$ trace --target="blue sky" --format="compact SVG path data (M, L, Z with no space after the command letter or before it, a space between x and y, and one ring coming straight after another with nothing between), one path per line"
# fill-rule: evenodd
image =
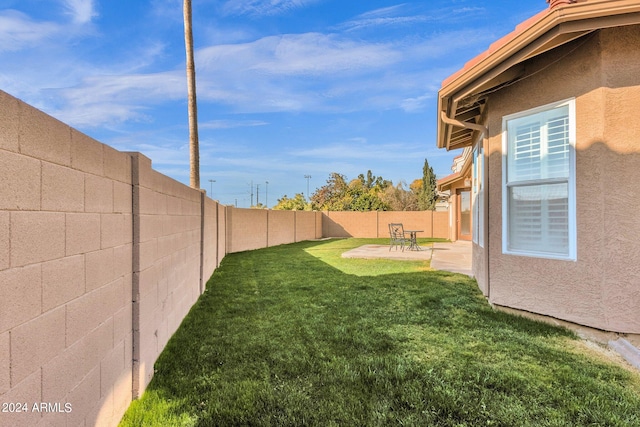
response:
M399 1L377 0L192 0L201 156L201 186L223 203L249 207L251 184L259 185L259 201L273 206L281 196L307 192L307 174L310 192L323 185L331 172L339 172L351 179L368 170L396 183L420 178L425 157L440 178L448 174L455 153L435 149L437 92L442 80L527 18L548 7L544 0L465 0ZM0 88L104 143L124 151L139 151L151 158L155 169L187 184L189 180L188 130L182 0L0 0Z

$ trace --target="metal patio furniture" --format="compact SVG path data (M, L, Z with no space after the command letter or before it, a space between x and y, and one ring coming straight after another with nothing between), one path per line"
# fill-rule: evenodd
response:
M405 247L409 243L410 243L406 236L402 223L389 223L390 243L389 251L394 247L398 248L399 245L403 252Z
M418 245L417 240L417 233L425 231L423 230L405 230L405 233L409 233L409 240L410 244L408 250L412 250L419 251L424 250Z

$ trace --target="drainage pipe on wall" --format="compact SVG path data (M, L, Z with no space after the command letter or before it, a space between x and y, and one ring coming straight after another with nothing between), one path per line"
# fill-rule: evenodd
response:
M448 117L444 111L441 111L441 119L444 123L455 126L464 128L478 131L482 133L482 137L488 135L488 129L486 126L478 124L465 122L454 119Z

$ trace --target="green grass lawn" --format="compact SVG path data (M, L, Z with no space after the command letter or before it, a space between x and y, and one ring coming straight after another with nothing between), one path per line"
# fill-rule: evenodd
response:
M430 270L427 262L341 259L344 251L375 240L347 239L318 242L306 242L228 255L208 283L206 290L158 359L155 376L141 399L134 401L122 421L121 426L603 426L640 426L640 375L616 363L605 350L585 344L569 331L491 310L474 281L467 276Z

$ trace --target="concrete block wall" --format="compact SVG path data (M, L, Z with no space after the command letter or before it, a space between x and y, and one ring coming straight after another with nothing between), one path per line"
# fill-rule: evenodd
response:
M257 249L306 240L322 238L322 212L264 210L260 209L247 209L226 207L226 241L227 245L226 252L231 253Z
M397 211L363 212L340 212L329 211L323 212L322 221L322 233L324 237L349 237L372 238L389 236L388 223L402 223L406 230L423 230L422 234L418 232L418 237L449 238L448 212L422 211Z
M247 209L228 207L226 214L226 242L227 244L226 253L232 253L268 247L268 211L260 209Z
M220 205L208 197L203 197L204 202L203 205L203 249L202 254L203 282L200 290L203 291L207 280L219 265L222 258L218 256L218 251L221 244L220 240L224 233L220 233L220 224L222 224L222 229L224 232L224 219L221 223L219 220L224 218L224 211L225 207ZM224 239L222 239L222 250L221 254L224 254Z
M267 232L268 244L270 246L295 242L296 236L296 226L295 228L296 211L269 210L268 212L267 224L268 228Z
M379 213L354 213L288 212L242 209L219 205L200 190L194 190L152 169L151 160L139 153L123 153L94 140L0 90L0 402L27 403L28 412L0 413L0 425L73 426L117 425L132 399L140 395L151 380L155 360L205 287L205 283L227 253L313 239L349 235L375 238L381 225Z
M322 212L296 211L296 220L295 224L296 232L295 230L296 241L312 240L324 237L322 227Z
M190 188L152 169L151 160L139 153L132 153L133 167L134 246L133 269L133 394L134 399L145 389L153 376L153 364L164 347L202 291L203 255L202 247L205 212L204 192Z
M0 91L0 402L27 404L27 412L0 412L0 425L74 425L115 424L131 402L131 327L132 251L131 158L80 133L66 125ZM47 404L47 412L34 411L34 405Z

